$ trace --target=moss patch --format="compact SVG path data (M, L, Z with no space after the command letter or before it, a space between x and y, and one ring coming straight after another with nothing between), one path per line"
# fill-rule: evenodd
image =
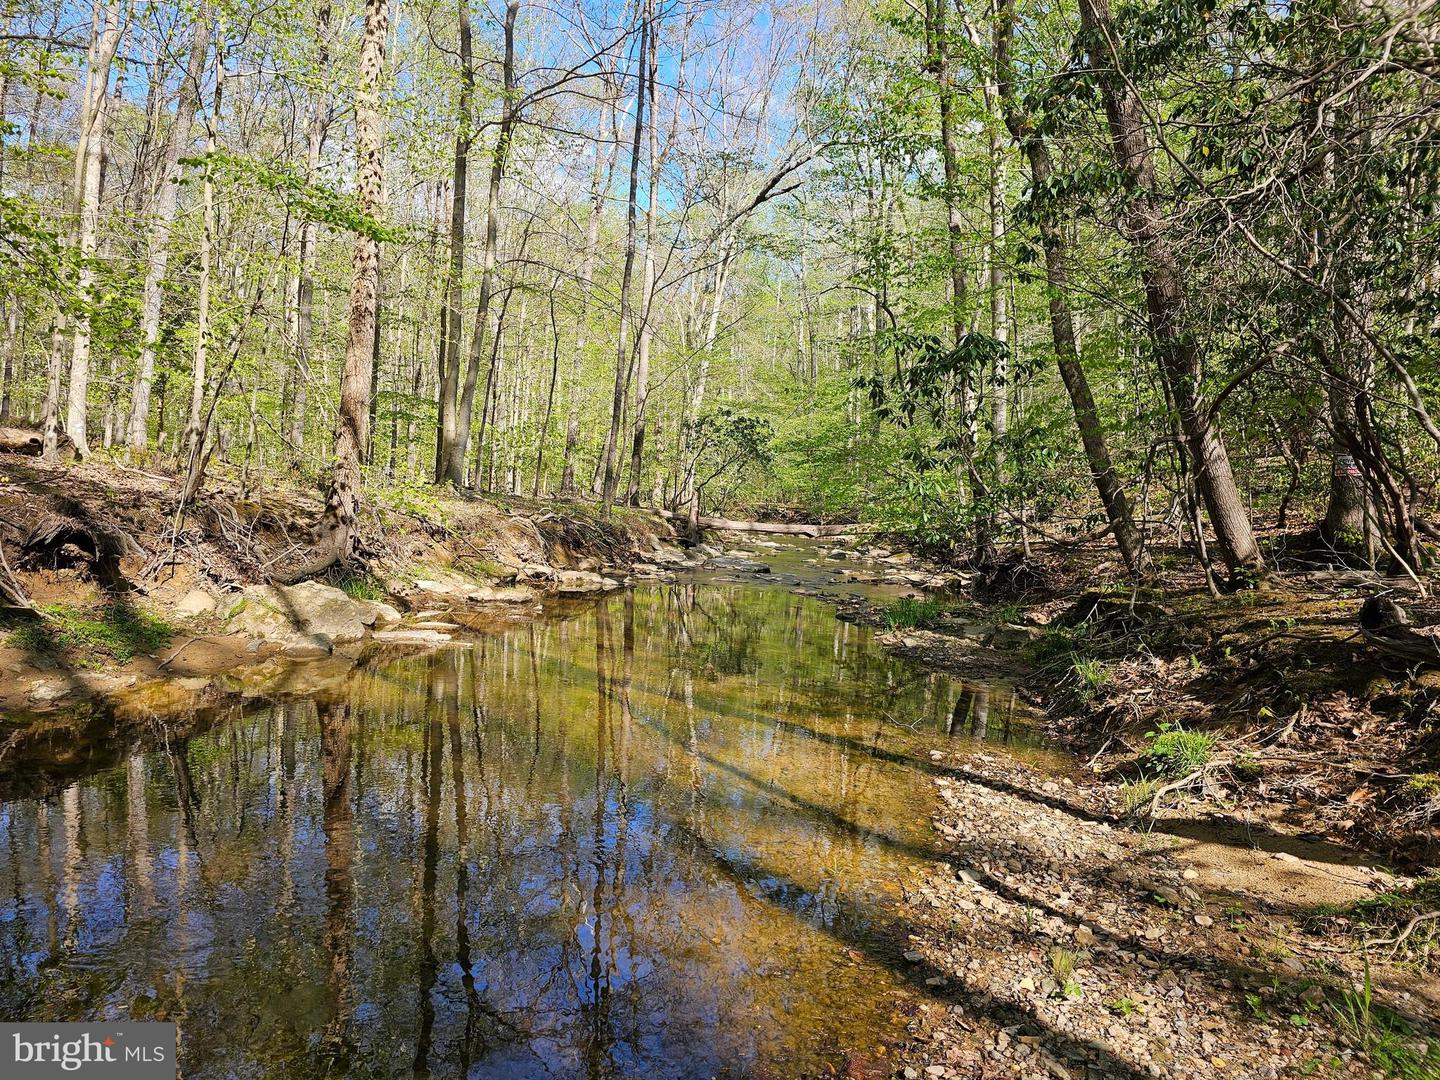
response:
M34 655L80 667L95 666L106 661L127 662L139 655L147 654L167 646L175 633L175 628L163 620L127 603L113 602L97 606L58 604L45 605L39 610L43 618L13 615L8 618L11 645Z

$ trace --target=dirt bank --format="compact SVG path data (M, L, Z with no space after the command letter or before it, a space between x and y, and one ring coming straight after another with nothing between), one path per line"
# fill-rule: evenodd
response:
M201 679L273 659L354 658L373 645L393 648L442 646L476 619L529 618L551 597L596 594L638 578L658 578L694 562L662 517L619 509L606 518L588 506L438 495L429 489L377 491L364 519L364 570L337 569L319 580L285 588L271 581L310 560L310 531L323 509L317 493L288 489L247 490L220 482L179 513L177 477L109 462L53 465L7 455L0 457L0 591L9 601L0 635L0 710L12 714L42 712L96 699L124 701L155 692L151 684Z

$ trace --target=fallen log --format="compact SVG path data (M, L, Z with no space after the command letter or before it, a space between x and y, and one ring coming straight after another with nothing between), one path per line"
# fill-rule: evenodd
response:
M31 428L10 426L0 426L0 453L7 453L38 457L42 454L44 441L43 431ZM60 455L68 460L74 456L74 447L68 436L61 432L57 438L57 448Z
M1419 632L1412 627L1407 613L1392 599L1386 596L1375 596L1366 600L1359 614L1360 631L1365 640L1376 648L1409 664L1440 665L1440 638L1434 636L1432 627L1421 628Z
M868 527L855 524L832 525L805 523L798 524L749 521L701 516L696 519L696 524L702 528L736 532L759 533L782 535L796 535L814 538L839 536L861 531L867 531ZM666 519L681 521L688 520L686 515L662 509L657 512Z

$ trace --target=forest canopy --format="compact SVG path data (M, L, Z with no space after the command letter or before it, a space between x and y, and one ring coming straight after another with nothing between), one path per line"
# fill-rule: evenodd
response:
M1250 581L1284 548L1418 575L1432 559L1440 390L1439 24L1432 1L998 0L522 2L355 0L67 3L10 0L0 16L0 424L44 431L44 451L174 463L191 493L223 473L248 488L280 474L325 488L329 560L352 556L365 491L439 484L505 495L574 497L700 514L868 521L982 565L1017 543L1108 532L1126 568L1143 574L1158 540L1186 545L1219 580Z

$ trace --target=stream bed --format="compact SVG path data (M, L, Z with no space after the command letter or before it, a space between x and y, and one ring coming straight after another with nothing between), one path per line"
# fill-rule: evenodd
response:
M1039 740L1005 689L964 684L888 656L866 629L838 621L829 605L791 589L721 576L679 584L650 585L561 608L541 621L480 634L462 647L374 662L306 698L235 703L184 739L153 739L122 748L57 791L0 804L0 1016L7 1020L177 1020L185 1077L782 1077L828 1075L878 1059L903 1036L908 998L899 892L912 867L932 858L933 750L959 739L989 741L1028 755Z

